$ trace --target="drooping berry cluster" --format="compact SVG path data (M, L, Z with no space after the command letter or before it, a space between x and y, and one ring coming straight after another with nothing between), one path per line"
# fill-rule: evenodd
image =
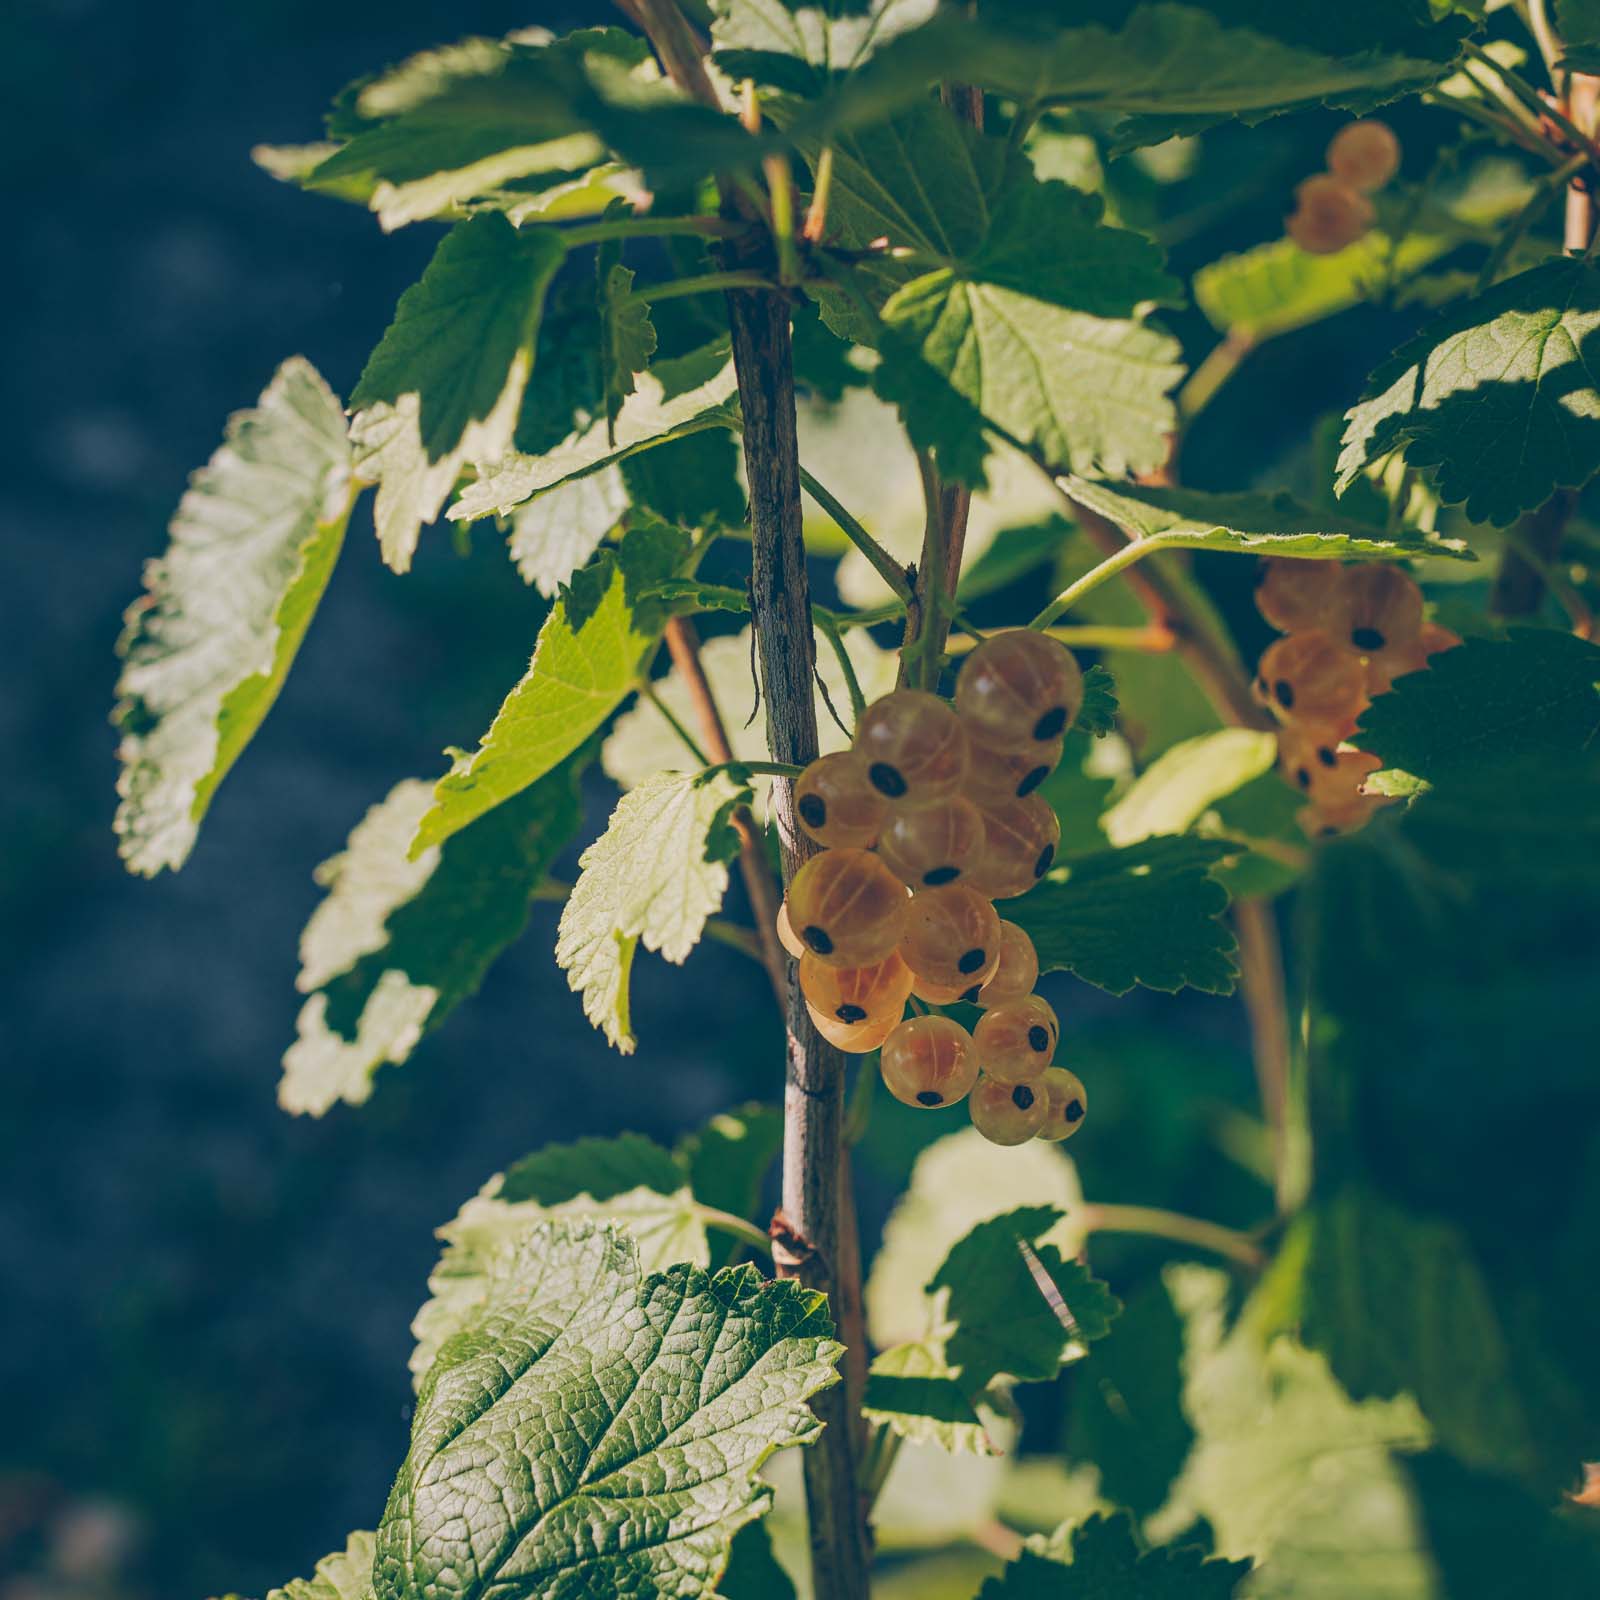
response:
M1082 677L1069 651L1039 632L1018 630L992 636L971 653L957 681L954 706L930 693L900 688L863 712L850 750L817 758L795 781L795 809L800 825L824 849L795 873L777 922L780 939L799 960L800 985L818 1032L847 1053L879 1051L884 1083L906 1105L932 1109L968 1098L972 1120L983 1135L999 1145L1069 1137L1087 1106L1083 1086L1070 1071L1051 1065L1060 1030L1054 1011L1034 991L1039 959L1026 932L999 917L992 902L1023 894L1049 870L1061 832L1054 811L1036 790L1056 766L1082 698ZM972 1032L931 1008L960 1001L981 1007L983 1014Z
M1345 743L1372 698L1385 692L1397 677L1426 668L1431 655L1461 643L1455 633L1424 619L1422 595L1414 580L1398 567L1375 563L1345 568L1332 561L1273 559L1265 561L1255 597L1263 618L1286 635L1270 645L1260 658L1253 692L1280 722L1279 750L1282 774L1308 798L1298 819L1310 837L1344 833L1362 825L1384 799L1363 792L1364 779L1380 765L1376 758Z
M1304 179L1296 188L1296 211L1286 220L1286 232L1302 249L1311 254L1334 254L1352 244L1371 228L1377 215L1368 195L1384 187L1394 177L1400 162L1400 144L1388 125L1371 119L1345 125L1330 143L1326 155L1328 170Z

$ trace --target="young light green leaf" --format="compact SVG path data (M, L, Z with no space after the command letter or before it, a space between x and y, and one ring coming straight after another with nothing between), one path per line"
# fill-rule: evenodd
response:
M213 793L273 706L314 614L340 550L351 505L350 460L339 402L309 363L297 357L284 362L254 407L230 417L224 443L191 481L171 524L168 552L145 567L145 595L129 609L118 649L124 661L113 720L122 733L116 826L121 855L131 871L148 876L186 861Z
M1115 684L1111 673L1104 665L1097 663L1087 668L1083 675L1083 696L1073 730L1098 739L1110 733L1115 725L1119 707Z
M410 1363L415 1383L420 1384L444 1342L472 1320L499 1282L514 1267L519 1250L535 1228L552 1219L605 1221L625 1229L638 1247L643 1270L655 1272L684 1261L704 1268L710 1259L708 1239L683 1174L668 1152L637 1135L625 1134L615 1139L585 1139L571 1145L546 1147L489 1181L438 1234L446 1246L428 1281L430 1297L413 1319L414 1348Z
M1101 817L1101 826L1113 846L1132 846L1154 835L1182 833L1217 802L1271 769L1278 753L1275 733L1244 728L1226 728L1181 742L1163 753Z
M657 604L640 599L640 589L675 570L687 550L687 540L676 531L654 524L632 529L614 552L608 550L575 576L544 623L527 673L506 699L476 753L459 756L435 788L434 802L419 824L413 852L438 844L545 775L599 728L631 690L645 650L652 646L664 621Z
M1336 487L1342 493L1364 469L1398 450L1409 465L1424 472L1446 504L1464 503L1468 518L1503 526L1542 503L1558 488L1580 486L1600 467L1600 353L1600 268L1576 258L1551 261L1519 274L1440 316L1372 374L1362 400L1348 412Z
M292 1580L282 1587L268 1591L266 1600L372 1600L372 1573L375 1551L375 1534L362 1531L351 1533L345 1550L331 1554L317 1563L312 1578Z
M593 555L629 507L629 497L618 467L609 467L588 476L573 479L523 504L514 513L508 549L520 575L546 597L553 597Z
M655 1595L700 1593L715 1586L736 1530L767 1510L772 1494L754 1475L775 1448L814 1441L820 1427L804 1401L836 1380L839 1354L822 1297L789 1282L765 1282L749 1267L709 1275L687 1264L641 1278L637 1247L626 1236L591 1224L546 1223L531 1232L462 1330L446 1340L420 1389L409 1448L378 1531L376 1600L421 1600L445 1587L460 1600L479 1600L508 1591Z
M539 456L514 452L479 473L450 509L451 518L468 521L486 516L508 514L531 498L565 481L591 473L643 451L708 428L728 428L736 415L730 403L738 384L726 343L715 343L684 357L659 361L637 378L635 390L623 403L611 428L603 415Z
M1476 559L1461 540L1419 536L1407 530L1391 532L1300 504L1287 494L1248 492L1225 493L1101 484L1073 477L1062 484L1071 499L1117 525L1133 539L1149 542L1155 548L1214 549L1265 556L1351 561L1439 555L1467 561Z
M1251 1569L1252 1562L1209 1559L1200 1546L1170 1546L1142 1552L1134 1539L1132 1523L1126 1512L1114 1515L1094 1514L1075 1527L1058 1529L1051 1541L1065 1549L1071 1564L1051 1559L1034 1549L1025 1549L1000 1577L986 1579L977 1600L1232 1600Z
M582 996L586 1015L624 1055L636 1047L629 1014L628 984L633 950L639 941L671 962L682 963L699 939L706 919L721 903L727 884L727 862L737 850L737 840L725 823L728 810L751 795L725 772L709 777L662 772L622 797L605 832L580 858L581 873L562 913L556 949L557 962L567 972L569 985Z
M1062 1217L1053 1206L1024 1206L978 1224L954 1246L927 1287L932 1295L945 1290L943 1355L969 1395L980 1393L1001 1373L1024 1382L1053 1379L1063 1364L1086 1355L1088 1343L1106 1335L1120 1307L1108 1288L1075 1261L1066 1260L1048 1237Z
M931 1337L890 1347L878 1355L870 1367L862 1410L867 1419L915 1445L934 1445L950 1453L995 1454L996 1450L958 1372L947 1363L943 1339Z
M1187 985L1209 993L1231 994L1237 978L1234 937L1223 918L1229 895L1208 869L1235 848L1199 838L1159 836L1128 847L1080 857L1017 900L1008 903L1007 916L1028 932L1037 949L1042 970L1067 969L1082 979L1120 996L1137 984L1171 993Z
M546 292L566 250L555 229L514 230L500 215L483 214L458 225L445 236L419 282L402 295L395 318L371 358L351 399L357 472L379 482L375 519L385 562L396 571L408 571L422 525L435 519L466 464L495 463L510 450Z
M824 91L833 75L854 70L892 38L926 21L935 11L938 0L871 0L861 7L825 9L778 0L713 0L711 37L716 64L733 79L749 79L796 94L815 95Z
M581 822L578 780L589 757L581 754L449 839L411 859L407 850L433 795L430 784L405 779L352 830L347 850L319 867L316 880L329 891L302 932L299 989L308 996L297 1019L297 1039L285 1055L278 1102L287 1111L320 1115L340 1100L356 1105L368 1099L379 1066L403 1063L424 1032L437 1025L480 984L489 966L525 928L532 895Z
M636 375L646 367L658 344L647 302L632 295L634 272L616 261L608 266L601 279L599 298L603 338L602 357L608 424L613 430L623 402L636 392Z

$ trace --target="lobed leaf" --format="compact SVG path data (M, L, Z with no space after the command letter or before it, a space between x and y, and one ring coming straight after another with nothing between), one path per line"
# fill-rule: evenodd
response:
M1209 1559L1202 1546L1169 1546L1141 1552L1127 1513L1092 1515L1074 1527L1058 1529L1051 1542L1065 1549L1069 1563L1049 1558L1038 1550L1025 1548L1000 1577L986 1579L977 1600L1233 1600L1251 1569L1252 1562Z
M1078 857L1008 907L1007 916L1031 935L1043 970L1066 970L1119 996L1138 984L1172 993L1188 984L1209 993L1231 994L1237 978L1234 938L1222 915L1228 905L1228 894L1209 869L1237 847L1192 837L1157 836L1128 847Z
M363 1531L350 1534L345 1550L331 1554L317 1563L312 1578L295 1579L283 1586L268 1591L266 1600L372 1600L372 1571L375 1549L375 1534Z
M890 1347L875 1358L870 1366L862 1408L866 1419L914 1445L933 1445L947 1452L989 1455L996 1452L961 1375L948 1364L942 1339L931 1337Z
M619 468L612 466L588 476L573 479L519 506L514 514L508 548L520 575L547 597L554 597L593 556L605 539L616 528L631 502Z
M254 407L231 416L223 445L193 477L170 526L169 550L145 567L145 595L129 609L117 650L123 660L113 720L122 734L116 823L120 854L131 871L148 876L185 863L217 787L253 736L278 696L338 558L351 506L350 459L339 402L310 363L297 356L283 363Z
M617 261L607 263L607 252L602 248L599 260L604 269L600 276L599 293L602 333L602 365L608 426L613 428L624 401L636 391L636 375L645 368L656 349L657 339L647 302L633 295L634 272Z
M814 1441L819 1427L804 1401L836 1379L839 1355L821 1297L790 1282L765 1282L749 1267L714 1275L684 1264L643 1278L635 1245L617 1232L582 1223L546 1223L528 1236L471 1319L443 1345L419 1392L410 1448L378 1530L376 1600L421 1600L444 1589L464 1600L505 1593L693 1595L715 1587L737 1529L765 1512L772 1494L754 1475L774 1448Z

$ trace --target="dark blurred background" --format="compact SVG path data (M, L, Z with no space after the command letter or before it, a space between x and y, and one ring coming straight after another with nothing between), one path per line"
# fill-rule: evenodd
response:
M438 772L445 744L472 744L525 664L543 607L489 540L464 559L433 535L407 579L387 573L361 520L281 701L218 798L187 868L148 884L127 877L114 851L113 645L143 559L158 551L187 474L216 448L225 414L251 402L285 354L303 351L344 394L437 236L425 225L386 238L365 212L276 185L249 162L254 142L313 139L330 96L354 75L461 33L598 20L601 7L448 6L443 0L21 1L0 18L0 162L6 196L1 526L6 558L0 938L5 1088L0 1126L0 1597L262 1593L375 1521L407 1436L409 1324L438 1248L431 1234L488 1175L541 1142L633 1128L668 1140L739 1100L778 1097L778 1057L759 969L709 943L682 969L641 958L634 986L640 1052L616 1057L588 1026L551 957L555 911L546 905L471 1001L360 1109L292 1120L275 1107L279 1057L294 1033L297 935L319 896L310 874L395 780ZM1136 995L1117 1003L1062 978L1051 988L1088 1061L1141 1066L1098 1102L1103 1138L1081 1156L1092 1192L1105 1199L1181 1204L1242 1225L1260 1217L1264 1191L1215 1149L1251 1089L1242 1015L1233 1001ZM1352 390L1395 331L1379 318L1278 343L1265 353L1252 416L1226 410L1185 459L1193 482L1240 483ZM1270 235L1295 172L1313 165L1325 126L1222 152L1218 201L1180 247L1196 259ZM861 1206L869 1247L917 1146L938 1129L884 1114L866 1155ZM588 838L613 797L594 777Z

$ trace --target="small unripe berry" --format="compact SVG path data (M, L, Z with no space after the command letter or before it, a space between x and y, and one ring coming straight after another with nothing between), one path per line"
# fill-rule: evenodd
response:
M1050 869L1060 837L1060 824L1053 810L1039 794L1017 799L977 798L976 803L984 821L985 843L984 853L966 875L966 883L992 898L1010 898L1024 893Z
M1001 945L1000 920L989 901L976 890L959 883L919 891L913 896L905 917L898 953L917 980L948 990L985 983L998 965Z
M977 1079L978 1070L970 1036L955 1021L935 1014L908 1019L893 1030L883 1044L879 1063L885 1084L896 1098L908 1105L927 1110L954 1103L966 1096Z
M984 823L974 804L958 795L914 810L894 806L879 840L879 855L906 884L914 889L956 883L981 855L984 843Z
M1038 957L1031 939L1022 928L1009 921L1000 920L1000 958L995 972L983 986L976 998L976 1004L988 1008L1022 1000L1032 993L1039 975Z
M791 881L786 899L791 925L807 949L825 963L842 967L859 967L880 961L892 952L900 938L909 897L904 886L875 854L859 848L823 851L804 864Z
M955 705L975 741L1002 749L1050 747L1072 724L1082 700L1082 674L1068 649L1039 631L1023 628L995 634L978 646L966 660L957 679Z
M1364 194L1330 173L1319 173L1303 181L1296 189L1297 210L1285 223L1287 235L1307 253L1320 255L1337 253L1356 241L1371 227L1375 218L1374 208Z
M1331 173L1355 189L1370 192L1384 187L1398 171L1401 153L1399 141L1388 125L1380 121L1365 119L1345 126L1335 135L1326 152L1327 165Z
M1254 688L1257 697L1283 720L1343 728L1350 728L1367 702L1365 677L1360 661L1344 651L1322 630L1307 630L1277 640L1261 656Z
M848 1026L888 1018L893 1022L901 1019L913 976L895 951L879 962L860 967L831 967L809 952L800 960L799 975L800 986L809 1005L816 1011Z
M886 799L910 809L957 795L966 777L969 761L968 736L954 710L938 696L915 690L895 690L868 707L859 720L852 751L864 765L869 781Z
M1270 558L1263 561L1256 589L1256 603L1262 617L1280 631L1288 633L1315 628L1326 628L1339 617L1345 571L1336 561L1306 559Z
M970 1093L969 1108L972 1122L982 1136L993 1143L1004 1146L1020 1145L1035 1137L1045 1124L1048 1113L1048 1100L1034 1085L1002 1083L981 1075Z
M974 1036L980 1065L986 1076L1002 1083L1028 1083L1040 1077L1053 1057L1059 1038L1059 1024L1053 1009L1039 995L1032 995L987 1010L975 1027Z
M828 848L867 848L876 842L888 810L888 802L869 784L863 763L846 751L821 756L809 764L794 783L795 811L802 828L814 840Z
M1047 1101L1046 1117L1037 1137L1052 1142L1059 1142L1071 1137L1083 1123L1087 1107L1086 1091L1078 1077L1067 1069L1052 1065L1034 1087Z

